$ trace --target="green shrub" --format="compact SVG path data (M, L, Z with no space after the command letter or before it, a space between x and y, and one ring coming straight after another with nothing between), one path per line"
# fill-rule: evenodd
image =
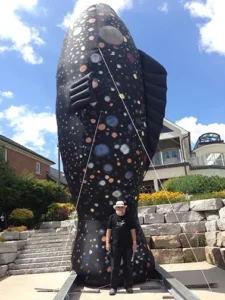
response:
M5 231L4 229L4 232L12 232L14 231L19 232L27 231L27 227L25 226L19 226L17 227L12 226L8 227Z
M34 216L33 211L32 211L28 209L23 208L21 209L14 209L9 216L9 219L12 219L16 221L16 223L22 224L26 224L28 220L30 220L34 218Z
M0 243L5 241L3 237L1 235L0 238Z
M164 189L170 191L175 192L179 192L187 194L199 194L217 192L222 190L225 189L225 178L217 176L211 176L211 177L200 175L189 175L181 177L170 179L165 182L164 185Z
M34 215L33 225L39 224L41 220L41 216L47 213L48 207L53 202L62 203L71 202L71 195L67 192L63 186L53 182L45 180L37 180L33 175L26 172L20 176L16 176L13 169L9 166L8 162L5 162L4 155L4 148L0 148L0 206L7 216L13 209L20 208L24 208L32 210Z
M75 208L72 204L68 203L52 203L52 204L48 206L48 210L46 214L43 216L43 220L48 221L63 221L69 219L69 215L75 210Z

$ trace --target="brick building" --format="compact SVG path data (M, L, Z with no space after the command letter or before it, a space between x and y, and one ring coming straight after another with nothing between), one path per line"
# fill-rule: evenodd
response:
M48 179L48 174L50 174L50 167L56 163L35 152L23 146L4 136L0 135L0 146L3 146L5 151L5 158L9 163L9 164L14 170L17 176L26 170L30 173L33 173L36 178L41 180Z

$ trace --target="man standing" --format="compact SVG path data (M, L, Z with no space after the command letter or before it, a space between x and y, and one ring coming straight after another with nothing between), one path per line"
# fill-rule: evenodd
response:
M121 258L123 258L125 284L124 286L128 293L133 293L132 284L133 286L132 254L137 251L136 236L136 223L134 219L126 213L126 207L123 201L117 201L116 205L114 205L115 213L110 216L108 222L107 226L106 239L106 250L111 252L111 286L110 295L116 295L118 282ZM110 241L112 237L112 247Z

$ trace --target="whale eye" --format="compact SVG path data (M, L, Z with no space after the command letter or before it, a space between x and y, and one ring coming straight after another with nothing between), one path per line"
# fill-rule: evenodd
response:
M124 38L122 34L119 30L114 27L110 26L105 26L101 28L100 28L99 32L99 36L106 42L110 44L117 45L123 44Z

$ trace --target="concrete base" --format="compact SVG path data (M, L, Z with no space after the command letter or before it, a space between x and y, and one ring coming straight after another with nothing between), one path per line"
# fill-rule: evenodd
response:
M21 300L53 300L56 294L57 293L39 293L35 291L35 288L61 288L70 273L68 271L63 273L58 273L42 274L30 275L12 276L1 281L0 282L0 293L1 299L8 300L14 299ZM225 271L219 268L204 262L198 263L174 264L163 265L164 268L185 285L190 284L199 284L206 283L202 273L203 270L208 282L218 283L219 287L210 291L209 289L197 290L192 290L200 299L209 300L215 299L218 300L224 300L225 290ZM140 285L134 286L134 294L127 294L125 290L119 289L115 299L119 300L134 299L139 293L143 300L162 300L162 296L168 295L168 293L158 290L146 291L142 291L139 289ZM109 289L104 289L99 294L85 293L76 293L71 300L99 300L110 299L109 293Z
M35 291L35 288L50 288L54 289L61 288L64 283L71 272L61 272L59 273L53 273L25 275L11 276L1 281L0 282L0 299L9 300L15 299L20 300L53 300L57 293L42 293Z

